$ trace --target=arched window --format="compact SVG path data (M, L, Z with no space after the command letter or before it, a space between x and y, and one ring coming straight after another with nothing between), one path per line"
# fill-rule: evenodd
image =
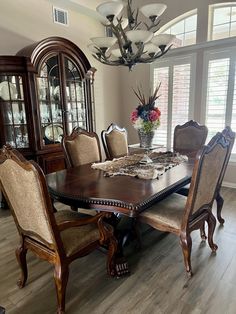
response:
M236 36L236 3L234 2L229 2L231 3L226 3L210 5L209 8L209 30L208 39L211 40L215 40L229 37Z
M189 45L196 44L197 19L197 9L190 11L180 16L168 23L160 29L158 33L164 33L176 35L177 39L179 39L178 44L178 46L185 46Z

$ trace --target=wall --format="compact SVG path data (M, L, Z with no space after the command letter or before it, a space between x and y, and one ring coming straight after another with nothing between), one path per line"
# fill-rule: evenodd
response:
M92 57L87 47L90 37L102 36L104 32L103 26L95 19L84 14L81 14L78 5L68 4L69 1L63 1L57 0L53 1L43 0L1 0L0 9L0 55L13 55L23 47L32 43L51 36L59 36L67 38L76 44L85 54L88 58L90 62L97 70L95 77L95 97L96 101L95 105L96 115L96 131L100 134L101 130L105 128L112 122L121 123L120 106L120 101L119 97L120 91L120 85L119 72L118 68L112 68L101 64ZM58 7L68 10L69 16L69 26L67 27L58 24L54 24L52 18L52 6L53 2ZM86 1L81 0L76 2L85 5L88 3L96 5L96 1Z

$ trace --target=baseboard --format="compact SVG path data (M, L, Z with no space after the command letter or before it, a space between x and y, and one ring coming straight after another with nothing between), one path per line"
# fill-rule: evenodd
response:
M229 182L223 181L222 186L231 188L235 188L236 190L236 183Z

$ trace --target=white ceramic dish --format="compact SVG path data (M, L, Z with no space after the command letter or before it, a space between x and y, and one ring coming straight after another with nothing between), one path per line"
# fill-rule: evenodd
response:
M17 92L16 88L14 84L10 82L9 83L6 81L4 81L0 83L0 98L2 98L4 100L8 100L13 99L13 100L17 98Z

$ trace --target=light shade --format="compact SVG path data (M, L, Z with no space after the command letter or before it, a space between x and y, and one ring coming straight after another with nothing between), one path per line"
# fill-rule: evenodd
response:
M172 40L176 37L175 35L167 34L159 34L161 35L157 35L152 38L151 42L158 46L166 46L170 44Z
M152 43L149 43L145 44L144 48L144 52L148 54L152 54L153 53L155 54L159 52L160 50L157 46Z
M141 30L130 30L132 31L127 31L126 34L129 40L133 42L134 43L141 43L139 42L145 43L151 40L153 36L153 33L149 31Z
M98 51L93 43L92 43L88 45L87 44L88 49L93 53L98 53Z
M116 43L117 39L118 38L110 37L95 37L90 39L97 47L104 48L108 48L112 46Z
M113 56L117 58L120 58L122 56L121 53L120 49L114 49L110 50L110 52L112 55Z
M122 10L124 6L122 2L117 2L109 1L101 4L96 8L97 12L101 14L102 16L106 17L114 15L114 16L118 16L119 14Z
M145 16L149 18L151 16L156 16L158 17L163 14L167 7L167 5L159 3L152 3L154 4L150 4L144 5L144 6L140 8L140 10L143 14Z

